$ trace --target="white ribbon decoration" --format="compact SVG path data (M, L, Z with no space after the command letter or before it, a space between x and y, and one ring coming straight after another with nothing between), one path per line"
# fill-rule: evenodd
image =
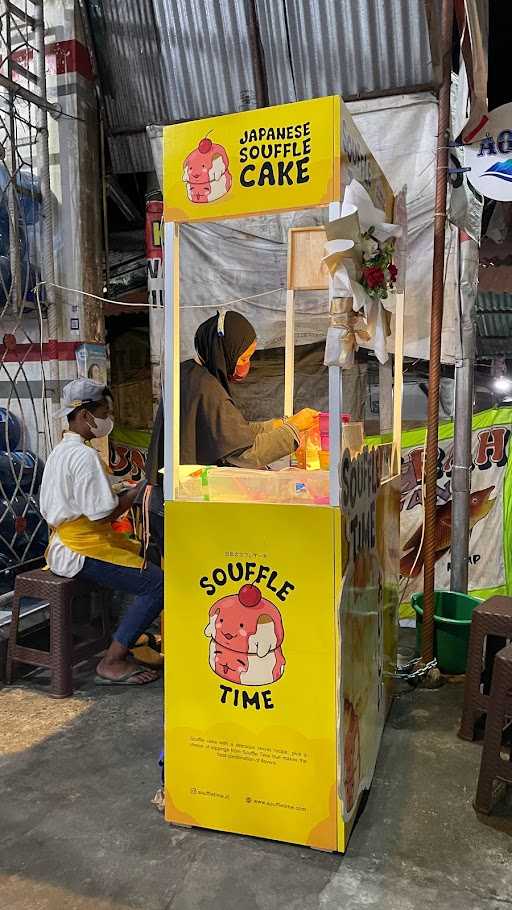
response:
M325 255L322 259L329 269L332 279L332 297L352 298L352 310L364 316L371 342L360 341L363 347L372 347L380 363L386 363L388 356L386 340L389 334L388 321L385 311L392 313L395 307L394 292L390 290L385 300L371 297L356 278L364 264L364 242L361 236L372 227L374 236L381 244L392 237L398 237L402 231L401 226L384 222L384 211L375 207L364 187L354 179L345 190L341 217L326 225L327 242L324 247ZM337 362L344 367L352 365L354 357L347 357L344 343L346 330L338 326L336 331L327 336L325 364ZM356 331L356 349L360 346ZM367 255L371 259L371 250Z

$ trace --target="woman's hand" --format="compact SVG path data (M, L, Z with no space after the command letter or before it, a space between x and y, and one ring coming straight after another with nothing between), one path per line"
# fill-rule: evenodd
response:
M286 422L295 428L298 432L304 432L309 430L313 427L317 420L320 412L310 408L304 408L291 417Z

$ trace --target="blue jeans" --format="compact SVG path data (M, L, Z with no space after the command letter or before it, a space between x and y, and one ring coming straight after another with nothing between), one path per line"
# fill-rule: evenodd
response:
M135 595L135 599L127 608L113 636L114 641L129 648L133 646L138 638L160 614L163 609L163 571L151 562L143 570L117 565L86 557L84 565L77 578L95 582L102 587L118 590Z

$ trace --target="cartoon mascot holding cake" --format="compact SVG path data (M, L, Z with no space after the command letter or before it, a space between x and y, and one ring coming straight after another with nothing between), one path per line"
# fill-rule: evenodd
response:
M212 670L223 679L236 684L252 686L269 685L280 679L284 672L285 662L281 646L284 638L284 632L280 610L263 597L258 587L248 584L242 587L238 594L224 596L211 607L205 633L209 641L209 663Z
M213 142L206 137L199 142L197 147L187 157L184 162L183 180L186 186L187 194L190 201L201 204L214 202L228 193L232 184L232 177L229 170L229 161L226 149L221 145Z

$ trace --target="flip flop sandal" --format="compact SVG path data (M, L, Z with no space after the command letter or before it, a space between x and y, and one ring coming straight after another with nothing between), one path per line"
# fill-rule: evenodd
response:
M141 676L145 670L138 668L128 672L117 679L110 679L96 674L95 679L95 684L99 686L140 686L155 682L159 679L159 677L141 682L134 681L137 676Z

